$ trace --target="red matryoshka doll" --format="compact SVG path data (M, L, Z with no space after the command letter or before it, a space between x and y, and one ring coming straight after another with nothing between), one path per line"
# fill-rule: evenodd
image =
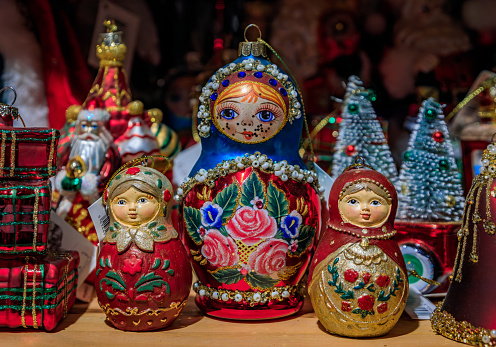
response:
M196 303L207 314L221 318L244 320L256 320L283 317L297 312L303 304L303 297L299 290L299 283L309 263L320 228L320 202L317 175L306 167L299 155L300 138L304 119L301 98L296 84L276 65L268 61L264 42L242 42L239 58L217 71L203 89L198 112L202 152L188 178L177 190L177 197L182 203L181 210L184 242L199 280L193 287L197 294Z
M399 247L393 239L396 232L393 225L397 207L397 195L394 187L384 175L363 164L358 164L358 159L356 163L349 167L337 178L332 187L329 198L329 210L330 216L325 233L321 238L311 265L309 279L309 292L314 309L321 323L330 333L352 337L372 337L386 334L393 328L403 312L408 294L408 284L405 264Z
M191 289L192 275L190 263L184 248L172 223L170 216L172 201L172 185L162 173L152 168L140 165L122 169L110 182L104 194L104 198L110 220L110 228L105 237L100 248L96 272L97 277L96 286L99 304L105 312L109 321L116 327L123 330L140 331L159 329L170 325L183 309Z

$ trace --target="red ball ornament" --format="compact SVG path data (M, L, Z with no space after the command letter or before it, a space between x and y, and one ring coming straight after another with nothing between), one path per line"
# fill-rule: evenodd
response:
M433 138L436 142L440 143L444 141L444 134L440 131L436 131L435 133L434 131Z
M349 156L353 155L355 152L356 151L355 146L351 145L347 145L349 146L346 146L345 153Z

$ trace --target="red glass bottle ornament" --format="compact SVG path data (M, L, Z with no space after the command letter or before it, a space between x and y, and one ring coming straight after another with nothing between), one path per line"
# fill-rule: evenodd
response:
M166 201L167 193L172 191L172 186L165 176L157 170L142 166L134 166L116 175L107 188L108 196L106 203L110 215L111 226L101 246L96 273L97 277L96 286L99 304L105 312L109 321L116 327L123 330L140 331L160 329L171 324L184 307L190 291L192 275L189 259L170 218L172 200Z
M337 178L332 187L329 198L329 210L330 216L325 233L319 241L309 272L309 294L315 311L321 323L329 333L352 337L370 337L384 335L392 329L402 314L408 294L408 284L406 267L398 245L393 239L396 232L393 225L397 207L397 197L395 188L385 176L376 171L356 163Z
M437 131L433 133L433 137L434 141L438 142L439 143L443 142L445 138L444 134L440 131Z

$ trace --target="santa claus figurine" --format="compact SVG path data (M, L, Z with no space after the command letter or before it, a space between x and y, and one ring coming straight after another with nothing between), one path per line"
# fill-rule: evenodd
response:
M81 110L78 115L75 127L75 133L71 143L60 156L59 166L60 170L55 179L55 188L60 194L60 202L57 208L57 213L62 216L73 226L93 243L97 243L97 236L87 209L93 202L97 200L111 176L121 164L121 158L111 135L106 126L111 118L107 110L96 108L92 110Z

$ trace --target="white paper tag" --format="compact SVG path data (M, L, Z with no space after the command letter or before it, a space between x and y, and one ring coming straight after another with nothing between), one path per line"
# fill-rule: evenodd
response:
M105 207L102 202L102 197L101 197L91 205L88 209L97 233L99 242L101 242L105 236L109 229L110 220L106 212Z
M190 173L194 165L197 161L200 156L202 148L200 143L198 143L181 151L174 159L173 172L173 181L176 186L180 186Z
M436 307L430 300L426 298L414 287L410 285L410 291L407 300L405 308L405 312L413 319L426 320L430 319L431 316Z
M319 182L319 185L324 188L324 191L323 196L326 201L327 205L328 204L329 194L332 186L334 182L334 179L321 168L316 164L315 163L315 167Z
M80 259L78 269L78 288L82 285L89 273L91 273L96 267L96 257L97 247L93 244L57 214L52 211L50 215L51 221L55 227L62 229L62 239L60 244L60 248L66 250L74 250L78 251Z

